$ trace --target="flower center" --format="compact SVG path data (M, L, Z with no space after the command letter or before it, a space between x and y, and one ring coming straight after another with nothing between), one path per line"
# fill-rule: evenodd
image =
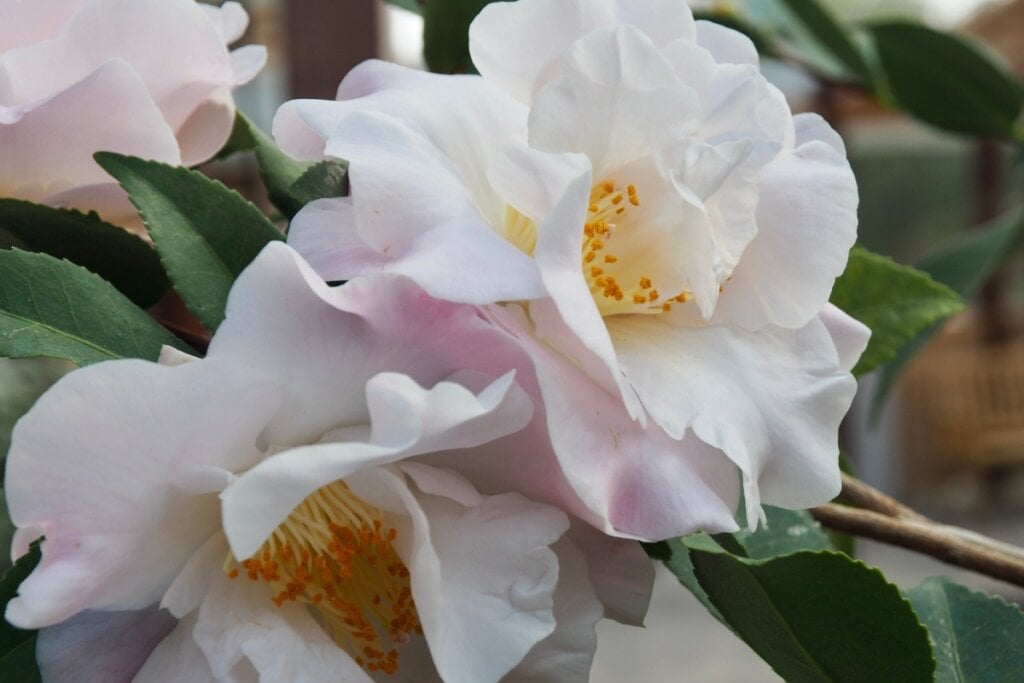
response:
M311 605L328 634L367 671L393 674L398 668L398 646L404 644L414 634L423 635L412 597L408 571L391 546L398 532L385 523L381 511L364 503L340 480L314 492L298 505L251 558L239 562L229 553L224 570L231 579L243 576L270 584L273 602L279 607L290 601Z
M591 191L587 217L583 230L582 262L585 276L595 301L602 315L649 313L661 313L671 311L673 303L685 303L690 296L684 291L665 296L646 267L650 265L641 253L648 246L639 234L633 230L631 212L640 207L641 203L635 185L627 184L624 188L609 179L595 185Z

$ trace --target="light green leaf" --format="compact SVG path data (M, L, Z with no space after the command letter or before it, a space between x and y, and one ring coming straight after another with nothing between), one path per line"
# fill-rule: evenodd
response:
M992 683L1018 680L1024 670L1024 611L1000 598L973 591L946 578L931 578L906 593L920 619L930 632L937 662L936 683Z
M878 571L838 553L826 551L807 551L761 560L738 557L724 551L688 543L695 574L707 596L727 624L784 679L791 683L809 683L869 681L899 681L903 683L931 682L935 668L928 634L899 590Z
M873 36L879 58L889 86L899 105L924 122L949 131L978 135L1013 136L1024 99L1024 93L1018 80L1002 65L990 58L988 54L964 39L908 21L889 21L870 24L867 28Z
M476 16L491 0L429 0L423 8L424 24L424 56L429 69L434 72L447 74L464 73L476 73L469 52L468 32L470 24Z
M124 187L145 221L158 253L177 291L189 308L210 331L214 331L223 319L228 293L235 279L269 241L283 239L282 234L254 205L220 183L193 170L106 152L96 154L97 162Z
M963 303L959 296L947 287L932 280L923 272L896 263L886 257L855 247L851 252L846 271L836 281L831 298L831 302L870 328L872 335L868 346L854 370L854 374L863 374L890 360L921 331L950 315L963 309Z
M780 0L805 28L821 47L825 49L854 76L867 85L872 85L874 78L871 69L860 49L854 42L846 28L833 17L830 11L815 0Z
M161 327L103 279L79 266L44 254L36 254L15 250L0 251L0 355L15 358L42 356L66 359L80 366L106 360L129 357L155 360L164 344L189 351L186 345Z
M14 238L6 246L17 246L25 250L44 253L76 263L101 276L141 307L151 306L166 293L170 284L155 252L146 242L125 230L102 221L96 213L85 214L75 210L59 209L16 199L0 198L0 234L5 233Z

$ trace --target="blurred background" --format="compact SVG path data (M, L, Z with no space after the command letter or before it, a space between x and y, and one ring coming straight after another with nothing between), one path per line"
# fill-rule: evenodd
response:
M1024 546L1024 260L1017 256L977 285L968 310L948 322L899 373L879 371L862 378L857 402L841 436L859 477L939 520ZM860 241L870 249L911 265L939 264L945 246L972 236L1024 199L1024 165L1009 145L940 133L883 106L865 94L788 64L765 60L764 73L786 93L794 110L821 112L844 137L861 190ZM341 77L355 64L375 56L422 69L423 24L420 16L377 0L241 0L252 20L243 42L266 44L271 58L263 73L235 95L241 109L268 132L277 105L291 98L333 98ZM607 683L626 680L755 682L779 680L762 661L714 619L668 574L660 574L647 630L602 624L592 681ZM908 17L979 40L1019 78L1024 78L1024 0L826 0L837 16L852 22L895 16ZM0 359L0 453L6 453L12 425L44 389L69 368L58 361ZM861 540L856 553L902 586L913 586L929 575L944 574L1024 604L1024 592L897 549ZM204 168L261 202L261 186L248 159L237 157ZM692 3L697 10L742 13L756 23L772 23L774 3L764 0Z

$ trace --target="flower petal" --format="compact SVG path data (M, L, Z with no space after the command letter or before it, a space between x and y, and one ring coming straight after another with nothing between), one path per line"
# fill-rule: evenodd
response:
M836 348L825 326L815 319L803 329L766 328L756 333L728 327L678 328L657 319L634 317L615 320L609 326L625 372L653 420L675 439L696 437L727 454L744 473L748 523L755 524L762 502L787 507L808 507L828 501L839 492L837 431L839 423L848 409L857 387L852 377L840 367Z
M740 325L753 331L768 324L800 329L814 318L827 301L834 281L843 271L856 236L858 200L856 182L837 134L818 115L802 114L795 117L796 148L783 152L761 171L757 214L758 234L751 242L720 297L714 321Z
M225 87L217 90L198 106L177 131L177 138L181 151L181 163L186 166L195 166L210 159L222 148L229 138L235 116L235 108L230 89Z
M175 628L176 620L164 610L153 606L142 610L118 612L85 611L60 624L41 629L35 651L43 680L55 683L75 683L83 681L130 681L141 668L159 642Z
M91 366L71 373L46 393L17 425L7 460L6 492L13 523L22 530L13 553L20 556L34 536L45 535L41 563L19 588L19 594L7 607L7 620L27 629L59 622L84 609L140 609L158 601L184 562L219 526L216 496L195 496L174 486L197 465L217 464L229 470L247 466L258 456L252 444L279 400L255 373L228 364L203 360L170 368L132 359Z
M831 304L827 304L819 314L819 320L826 326L839 355L841 369L850 372L856 364L867 345L871 335L871 330L866 326Z
M550 79L564 52L580 38L598 29L632 24L643 32L659 47L674 39L682 37L693 39L695 32L693 17L685 3L674 0L561 0L555 3L544 0L521 0L515 3L492 3L484 8L470 26L470 51L474 64L480 73L523 102L529 102L534 94Z
M600 602L604 605L604 616L624 624L642 626L650 603L655 575L654 565L640 544L632 540L609 536L588 525L574 521L568 536L586 557L590 581Z
M759 59L756 47L749 37L738 31L712 21L700 20L695 23L697 44L708 51L717 63L747 64L755 67L759 65Z

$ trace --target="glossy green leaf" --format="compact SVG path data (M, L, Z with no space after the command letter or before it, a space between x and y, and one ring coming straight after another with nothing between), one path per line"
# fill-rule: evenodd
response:
M906 593L922 623L927 627L932 638L937 664L936 683L992 683L1018 680L1024 671L1024 611L1000 598L974 591L945 578L931 578Z
M290 195L303 204L319 199L348 196L349 189L347 163L333 160L324 160L313 165L297 180L290 187Z
M220 183L192 170L105 152L96 155L97 162L123 186L140 212L152 237L159 255L177 291L191 311L209 330L214 331L223 319L228 293L235 279L269 241L283 239L282 234L254 205Z
M13 245L28 251L41 252L76 263L103 277L139 306L146 307L156 302L168 291L170 284L155 252L145 241L121 228L102 221L96 213L85 214L75 210L59 209L16 199L0 198L0 231L14 238Z
M900 106L922 121L949 131L978 135L1012 136L1024 99L1024 93L1018 80L1002 65L990 58L988 54L964 39L908 21L875 22L867 27L874 39L878 55L890 89Z
M863 374L890 360L921 331L964 307L960 297L946 286L936 282L922 272L908 266L899 265L886 257L855 247L851 252L847 269L837 280L831 296L831 302L869 327L873 333L868 346L854 370L854 374Z
M696 578L723 620L786 681L793 683L876 681L899 681L903 683L924 683L932 680L935 667L927 632L897 588L886 580L880 572L842 554L826 551L804 551L768 559L742 558L704 544L696 545L687 541Z
M16 596L18 587L24 579L28 577L39 561L41 554L37 542L32 544L30 551L20 558L0 576L0 616L5 612L7 604ZM34 638L35 631L19 629L0 618L0 661L19 646Z
M854 42L846 28L835 19L827 8L823 7L817 0L780 0L804 27L820 46L826 50L854 76L866 84L871 85L874 79L870 66L859 48Z
M430 70L439 73L451 74L476 72L469 53L469 26L478 13L493 0L429 0L423 8L424 24L424 57Z
M803 550L833 550L831 542L816 520L805 510L788 510L771 506L764 506L767 522L753 532L743 530L730 535L742 549L745 556L755 559L765 559Z
M1024 206L1019 206L985 226L965 232L955 240L938 248L923 259L918 265L920 269L968 300L972 298L986 281L1017 251L1024 236ZM892 386L907 363L934 335L941 325L935 324L925 329L899 351L895 358L882 369L872 400L872 417L877 418Z
M673 573L682 586L689 590L714 618L727 627L731 628L724 618L710 601L706 593L701 586L694 572L694 566L690 558L690 552L682 538L678 538L654 543L647 543L643 544L646 551L651 558L663 562L668 570ZM690 538L701 537L705 543L714 546L716 542L706 534L700 533Z
M79 365L126 357L157 359L162 346L166 344L188 351L187 346L160 326L102 278L74 264L46 255L13 250L0 251L0 355L15 358L45 356L65 359Z

